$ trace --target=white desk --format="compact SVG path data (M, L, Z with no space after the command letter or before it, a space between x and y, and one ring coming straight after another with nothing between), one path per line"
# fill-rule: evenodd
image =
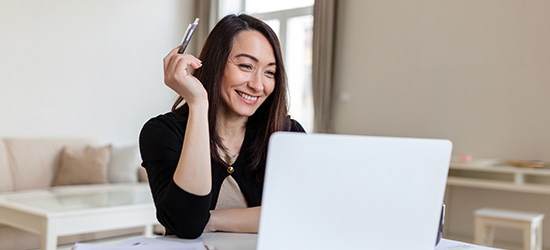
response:
M216 250L256 250L257 240L257 234L226 233L205 233L197 240L201 240L208 246L214 246ZM462 242L454 241L452 240L442 239L438 247L434 248L436 250L461 249L478 250L496 250L496 248L484 247ZM196 240L192 240L178 239L184 241L196 241Z
M200 237L206 246L214 246L216 250L255 250L257 245L257 234L231 233L205 233Z
M74 189L69 192L56 192L55 189L51 190L31 191L14 195L7 195L0 197L0 222L23 230L41 235L42 239L41 249L46 250L57 249L57 238L61 236L126 228L143 226L146 235L152 235L152 226L158 223L155 215L155 211L149 187L145 184L132 186L121 186L93 189Z

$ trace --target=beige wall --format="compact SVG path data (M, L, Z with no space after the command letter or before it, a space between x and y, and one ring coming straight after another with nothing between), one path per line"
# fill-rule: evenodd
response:
M335 132L340 133L397 136L449 138L454 142L454 154L470 153L475 157L487 157L550 160L550 27L550 0L452 0L448 1L432 0L400 1L366 0L362 1L340 1L338 16L338 33L336 54L334 122Z
M358 1L339 1L337 34L334 107L334 125L336 133L393 136L447 138L454 142L454 154L470 153L476 158L532 159L550 160L550 14L550 0L422 0L408 1L368 0ZM444 236L462 240L473 240L473 209L486 206L550 213L550 204L547 196L514 192L496 191L456 187L447 189L448 210ZM521 234L512 230L497 231L497 241L521 244ZM550 231L544 231L544 246L550 246ZM550 220L545 220L544 228L550 227Z

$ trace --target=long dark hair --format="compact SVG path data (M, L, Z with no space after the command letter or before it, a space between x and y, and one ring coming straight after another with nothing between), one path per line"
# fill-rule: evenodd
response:
M218 162L223 163L217 148L225 149L217 132L216 127L217 114L221 99L220 94L221 79L236 35L242 31L258 31L268 40L273 49L276 62L275 81L275 86L273 91L270 95L252 116L248 120L246 124L246 136L251 142L247 148L241 148L241 152L247 152L248 168L257 172L258 176L264 173L268 141L271 134L276 131L289 131L291 124L288 114L287 87L287 80L279 41L274 31L263 21L245 14L239 15L229 15L220 20L210 33L206 40L199 57L203 63L202 67L194 71L193 75L202 82L208 94L209 104L209 124L211 156ZM189 111L186 103L180 106L184 98L179 97L172 107L172 111Z

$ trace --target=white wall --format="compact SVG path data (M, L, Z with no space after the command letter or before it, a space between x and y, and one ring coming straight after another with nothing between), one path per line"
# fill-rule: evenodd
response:
M446 138L453 140L455 154L470 153L475 157L550 160L550 14L550 1L542 0L452 0L448 1L432 0L400 1L367 0L363 1L340 1L336 60L335 131L339 133Z
M0 0L0 137L26 136L55 137L89 136L117 144L136 143L142 125L151 117L168 111L176 96L163 84L162 59L173 47L177 46L188 23L194 19L194 5L192 0L115 0Z

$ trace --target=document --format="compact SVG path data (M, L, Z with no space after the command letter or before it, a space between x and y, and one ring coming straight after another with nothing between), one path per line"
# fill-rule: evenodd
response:
M456 241L445 239L441 239L440 243L439 243L435 249L436 250L497 250L497 248L475 245L467 243Z
M186 241L179 239L172 238L158 237L153 238L142 236L136 236L128 239L118 244L114 245L99 244L85 243L76 243L73 248L73 250L149 250L153 249L172 250L203 250L207 249L201 240L192 240Z

